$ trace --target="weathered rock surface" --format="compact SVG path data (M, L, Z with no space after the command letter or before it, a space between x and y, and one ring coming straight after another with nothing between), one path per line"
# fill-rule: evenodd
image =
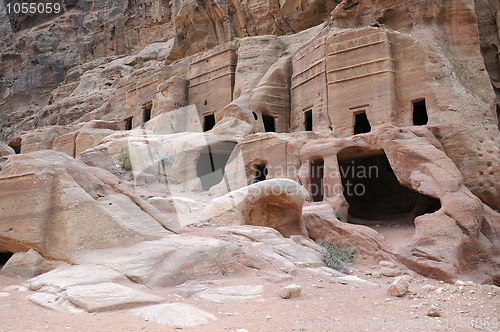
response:
M200 237L192 237L172 235L156 241L144 242L129 247L108 249L78 253L73 259L77 264L95 264L106 266L122 273L132 280L150 286L168 286L180 284L194 278L213 276L220 276L243 269L243 265L238 262L238 256L245 254L239 247L228 242L212 238Z
M263 285L240 285L238 286L232 286L218 287L214 288L201 292L196 295L203 300L217 303L221 303L237 301L245 301L260 298L262 294L263 290Z
M137 306L162 302L163 298L135 289L110 282L89 285L79 285L66 288L65 293L65 297L73 304L89 312L93 312L114 310Z
M7 262L0 271L0 274L11 277L31 278L50 271L62 265L67 265L64 262L47 260L36 251L31 249L26 252L16 252Z
M116 169L119 154L127 152L132 162L132 176L144 197L181 196L184 189L209 192L204 196L229 194L215 199L200 217L217 222L268 226L278 229L283 235L302 234L318 240L328 235L340 243L355 243L361 252L376 255L378 259L398 260L419 273L449 281L466 276L477 281L499 283L498 260L500 225L500 186L498 182L500 134L498 130L500 80L498 6L495 0L457 1L349 1L186 1L140 3L100 0L91 5L64 1L65 13L39 22L29 15L11 16L12 29L8 28L5 10L0 3L0 76L0 140L8 140L10 148L0 148L0 206L7 212L0 217L0 248L16 252L36 249L44 258L69 260L82 249L125 247L166 236L180 227L166 215L175 215L182 226L198 222L197 212L178 203L155 201L164 215L105 170L128 180L130 174ZM392 194L375 193L366 199L363 211L356 211L356 201L346 193L349 178L339 174L349 162L365 162L382 154L385 159L376 163L384 174L394 176L394 182L379 181ZM255 245L266 259L277 260L288 267L315 262L314 255L273 235ZM403 241L395 242L366 220L401 211L397 190L418 199L412 211L404 211L408 230ZM303 189L299 194L253 193L254 188L267 187L271 181L293 181ZM12 151L24 154L51 148L82 160L94 169L46 152L12 157ZM246 257L244 266L263 266L263 260ZM253 238L245 232L228 231L234 236ZM148 185L159 191L152 195L147 192Z
M74 305L89 312L103 311L120 309L142 305L162 302L164 299L158 296L147 293L123 275L116 271L102 266L83 266L78 265L60 268L34 278L27 281L30 289L49 292L70 302Z
M50 151L44 151L28 154L11 156L0 174L0 204L2 208L2 215L0 219L0 245L2 249L14 252L34 249L48 259L69 260L73 253L86 249L106 248L133 244L141 241L159 238L170 233L166 228L175 230L178 226L157 210L131 192L127 187L120 185L119 179L104 170L89 167L61 153Z
M285 236L289 236L295 234L307 234L302 223L301 212L303 204L307 196L307 191L293 180L285 179L273 179L256 183L249 186L231 192L222 197L213 200L211 204L204 209L203 214L207 219L212 218L222 221L224 223L231 223L271 227L276 229Z
M143 317L145 319L160 324L176 327L182 327L199 326L208 324L210 322L218 319L213 315L192 305L181 303L171 303L167 304L162 304L129 310L130 314Z

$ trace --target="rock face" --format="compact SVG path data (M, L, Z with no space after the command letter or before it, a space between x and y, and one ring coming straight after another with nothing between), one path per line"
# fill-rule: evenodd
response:
M202 219L218 224L269 226L288 236L302 234L315 239L334 238L337 242L356 245L362 253L401 263L422 274L450 281L464 276L482 282L499 283L500 185L497 180L500 171L499 94L499 9L497 1L395 0L295 1L155 1L144 3L100 0L92 4L64 2L64 13L41 24L26 15L11 16L12 29L0 46L2 53L0 91L0 136L11 148L0 148L0 206L6 211L0 218L0 249L14 252L35 250L46 259L72 260L84 250L141 247L143 240L162 241L164 237L197 253L199 244L193 238L193 247L170 233ZM190 199L190 192L201 197L199 220L172 196ZM238 253L215 240L212 252ZM6 11L0 6L0 27L7 27ZM392 225L400 225L403 235L393 236ZM385 267L382 274L394 276L400 271ZM164 214L138 197L150 199ZM165 215L177 213L179 225ZM134 272L135 263L121 262ZM292 255L301 262L301 253ZM140 269L136 278L145 278Z
M307 196L307 191L294 181L286 179L275 179L259 182L254 184L231 192L222 197L213 200L211 204L201 213L207 218L212 218L216 220L220 220L224 223L234 223L244 225L250 225L271 227L276 229L285 236L297 234L307 235L301 218L302 206Z
M0 247L4 250L14 252L36 249L44 258L68 260L74 252L84 249L101 248L128 245L146 240L157 239L172 232L166 229L176 230L177 226L154 208L121 185L116 177L101 169L89 167L61 153L50 151L45 151L28 154L16 155L9 158L2 171L0 177L2 215L0 219Z

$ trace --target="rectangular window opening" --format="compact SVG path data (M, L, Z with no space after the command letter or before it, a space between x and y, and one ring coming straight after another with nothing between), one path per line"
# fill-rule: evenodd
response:
M311 194L313 202L318 202L323 201L324 195L323 181L324 169L324 159L316 159L311 162Z
M149 102L143 105L143 122L144 124L150 120L151 118L152 102Z
M263 123L264 123L265 132L275 132L275 118L272 116L266 114L262 114Z
M428 122L428 118L426 104L425 99L422 99L417 101L413 101L413 125L419 126L422 125L426 125Z
M313 123L312 110L307 110L309 111L305 111L304 116L304 121L305 131L313 131Z
M267 179L268 171L266 165L267 164L258 164L257 166L256 164L255 170L254 183L255 183L266 180Z
M132 129L133 117L129 117L124 120L125 124L125 130L130 130Z
M210 130L216 125L214 113L207 115L204 116L204 120L203 131L205 131L205 132Z
M355 115L354 135L365 133L367 133L371 131L371 126L368 119L365 111L363 111L356 114Z

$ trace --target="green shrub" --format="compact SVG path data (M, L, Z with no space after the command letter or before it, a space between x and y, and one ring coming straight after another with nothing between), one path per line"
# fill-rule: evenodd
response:
M336 216L339 221L342 221L342 216L337 210L336 212Z
M317 240L317 244L319 244L323 249L324 254L323 261L325 264L327 266L338 271L344 271L345 267L351 263L354 259L355 255L356 246L344 245L339 245L331 240L327 237L324 241Z
M171 165L172 161L172 159L170 155L166 154L161 154L159 157L159 162L160 166L165 168L166 167Z
M130 171L133 169L132 168L129 151L128 147L124 147L118 156L118 163L121 168L126 171Z

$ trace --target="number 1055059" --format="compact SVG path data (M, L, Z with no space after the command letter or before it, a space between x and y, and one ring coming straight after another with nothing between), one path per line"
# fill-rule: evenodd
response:
M12 13L17 14L21 13L24 14L49 14L53 13L57 14L62 12L62 7L60 3L53 3L49 2L45 3L19 3L7 3L6 6L7 13L10 14Z

